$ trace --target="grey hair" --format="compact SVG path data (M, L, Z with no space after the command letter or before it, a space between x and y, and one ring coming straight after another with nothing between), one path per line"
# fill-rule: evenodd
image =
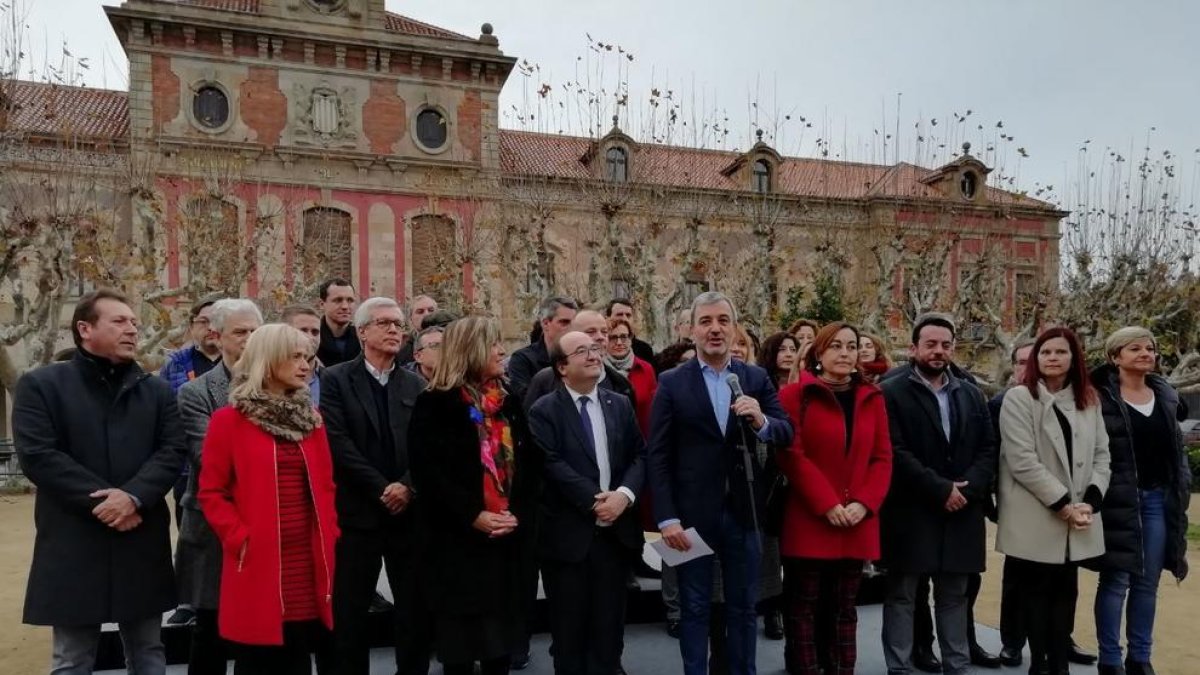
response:
M411 299L406 303L406 307L410 313L415 306L418 301L422 299L426 299L433 300L436 304L436 299L430 295L426 294L419 294Z
M358 307L355 312L353 322L356 328L364 328L371 320L371 315L374 310L379 309L397 309L402 311L401 307L394 299L386 297L376 296L364 300Z
M1157 342L1152 332L1145 328L1136 326L1126 326L1118 329L1108 336L1104 344L1106 354L1111 362L1127 345L1141 339L1149 339L1157 351Z
M209 329L218 333L222 333L228 319L232 316L240 314L251 314L256 318L259 324L263 324L263 316L259 308L254 301L244 298L224 298L212 304L209 319Z
M706 291L698 295L692 302L690 315L692 324L695 324L696 311L699 307L713 305L723 302L729 305L732 315L733 322L737 323L738 319L738 315L736 307L732 301L725 295L717 291Z
M441 326L434 326L432 327L422 329L416 336L415 344L419 347L421 343L421 339L426 336L437 333L440 334L445 332L445 329Z
M547 320L551 318L555 315L559 308L564 307L577 311L579 310L579 305L574 299L566 296L552 296L543 300L539 306L538 311L537 318L539 322Z

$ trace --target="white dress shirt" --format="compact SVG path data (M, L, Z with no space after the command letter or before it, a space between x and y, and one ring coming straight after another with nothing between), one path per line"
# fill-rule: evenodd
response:
M395 369L396 365L395 360L387 370L381 371L373 366L369 361L364 358L364 363L369 374L382 386L386 386L390 378L390 376Z
M570 386L565 387L571 398L578 414L582 408L581 399L588 399L588 412L592 428L593 441L596 452L596 459L599 475L599 483L601 491L611 491L611 468L608 450L608 440L604 413L600 405L597 388L593 387L592 391L586 394L575 391ZM631 506L635 500L635 495L626 486L620 486L615 490L625 495L629 500ZM612 523L603 523L597 519L597 526L608 526Z

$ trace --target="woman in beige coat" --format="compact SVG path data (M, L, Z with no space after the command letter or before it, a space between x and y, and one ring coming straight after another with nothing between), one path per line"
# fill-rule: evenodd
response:
M1023 382L1006 393L1000 415L1001 453L999 480L999 525L996 549L1010 557L1022 601L1022 617L1028 633L1032 657L1029 673L1068 674L1068 656L1077 594L1077 563L1104 554L1104 537L1099 509L1110 478L1108 440L1097 396L1089 380L1079 340L1068 328L1051 328L1038 336Z

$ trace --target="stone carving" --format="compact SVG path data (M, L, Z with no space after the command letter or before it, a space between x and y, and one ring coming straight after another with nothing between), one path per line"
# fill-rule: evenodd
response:
M359 127L356 114L356 92L350 88L335 89L325 83L310 88L297 83L293 86L292 103L294 110L292 130L297 144L319 145L325 147L354 147L359 137Z

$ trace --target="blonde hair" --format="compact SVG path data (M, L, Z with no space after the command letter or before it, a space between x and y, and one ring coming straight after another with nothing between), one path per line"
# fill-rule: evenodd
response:
M757 357L757 351L755 348L755 344L748 331L740 323L735 325L734 332L734 337L735 341L741 340L745 342L747 355L746 360L747 363L756 363Z
M1142 339L1149 339L1157 351L1157 344L1153 333L1146 328L1135 326L1128 326L1116 330L1106 338L1104 345L1106 354L1110 362L1127 346L1135 341Z
M290 359L296 351L300 350L312 355L312 346L309 338L297 329L287 324L273 323L261 326L252 333L239 360L233 367L234 385L230 393L231 398L256 398L265 395L265 388L276 367Z
M492 357L492 348L502 340L499 326L495 319L482 316L469 316L452 322L446 328L443 338L441 358L429 383L429 389L436 391L447 391L465 386L478 387L484 383L484 370Z

